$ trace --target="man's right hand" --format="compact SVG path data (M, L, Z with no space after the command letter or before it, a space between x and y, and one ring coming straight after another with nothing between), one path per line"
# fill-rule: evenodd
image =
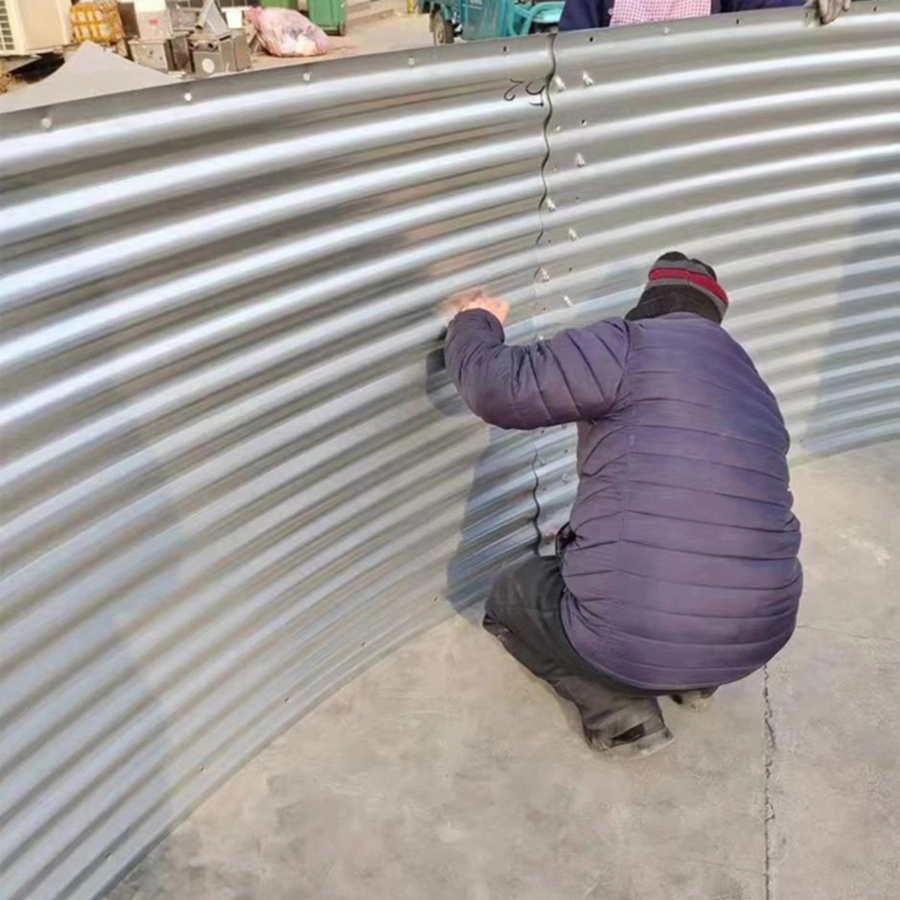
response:
M511 306L508 301L498 298L492 298L485 294L483 289L478 288L468 291L462 292L451 297L443 306L443 312L450 318L455 317L458 313L474 309L481 309L496 317L502 326L505 322Z
M823 24L827 24L835 20L841 12L846 12L850 10L851 0L817 0L817 5L820 19Z

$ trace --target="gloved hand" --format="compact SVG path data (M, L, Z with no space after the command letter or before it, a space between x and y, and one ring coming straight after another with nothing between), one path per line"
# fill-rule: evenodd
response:
M835 20L841 12L849 11L852 0L816 0L820 19L823 24L827 24Z

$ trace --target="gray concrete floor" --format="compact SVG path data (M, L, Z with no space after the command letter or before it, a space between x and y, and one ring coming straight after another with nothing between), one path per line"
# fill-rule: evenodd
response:
M452 619L397 651L339 692L284 734L194 813L111 893L110 900L532 900L896 900L900 869L900 441L810 463L793 473L798 510L804 524L807 586L798 633L767 671L721 690L706 713L692 714L667 703L666 715L677 742L657 757L634 763L610 763L585 747L573 714L477 626L477 614Z

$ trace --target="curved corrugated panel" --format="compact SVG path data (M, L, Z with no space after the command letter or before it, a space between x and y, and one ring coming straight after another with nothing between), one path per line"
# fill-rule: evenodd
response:
M625 309L653 255L678 243L715 261L735 298L731 322L777 388L802 450L817 452L898 433L898 138L900 14L884 3L877 13L864 6L826 30L805 26L796 13L755 17L753 26L722 20L558 38L552 116L544 85L554 65L548 39L470 45L193 83L6 116L1 130L4 343L1 350L3 461L0 813L3 897L92 898L153 840L290 721L380 653L473 598L500 561L519 555L534 537L533 437L488 431L463 411L441 368L434 304L455 289L486 282L514 300L514 339ZM540 503L546 523L559 518L574 486L569 432L540 434Z
M307 707L397 642L468 602L500 560L518 555L534 539L533 448L524 436L491 434L463 409L440 366L437 302L454 290L482 281L510 294L523 311L533 299L547 108L516 86L545 83L552 68L548 38L502 47L486 44L274 71L106 98L6 116L2 127L4 340L1 353L3 447L2 767L0 781L2 896L13 898L92 898L167 827Z
M560 36L555 43L556 74L553 84L541 259L544 272L535 314L541 334L623 312L635 303L650 264L661 252L678 248L712 262L733 299L725 325L746 346L780 400L793 435L795 459L900 435L900 4L854 4L853 13L822 29L800 10L672 23ZM575 488L573 429L548 430L538 438L540 527L549 533L565 519Z

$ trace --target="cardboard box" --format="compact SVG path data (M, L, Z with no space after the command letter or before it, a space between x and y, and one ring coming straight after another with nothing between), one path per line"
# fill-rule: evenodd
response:
M173 37L174 33L170 15L167 8L160 12L143 12L136 8L137 29L140 39L145 41L158 40L167 40Z

